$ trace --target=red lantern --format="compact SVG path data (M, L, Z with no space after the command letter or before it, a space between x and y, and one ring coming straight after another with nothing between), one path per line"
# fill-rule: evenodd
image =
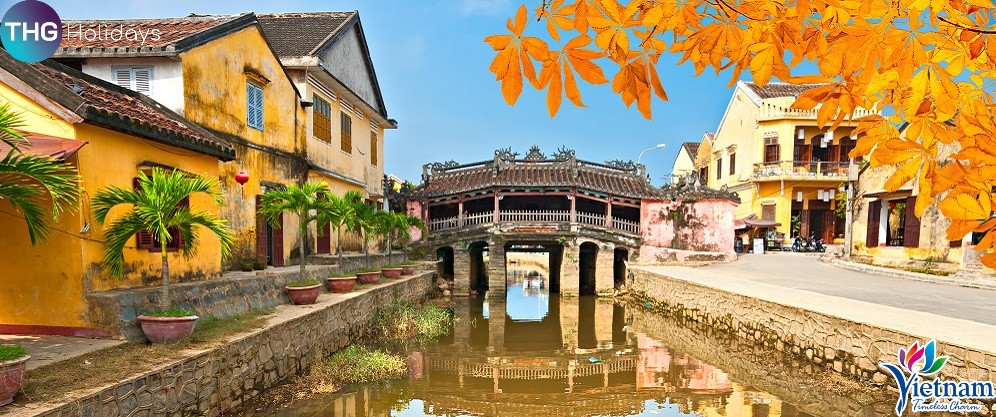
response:
M240 184L242 187L242 198L244 201L244 186L249 180L249 175L245 171L241 170L235 175L235 178L236 182Z

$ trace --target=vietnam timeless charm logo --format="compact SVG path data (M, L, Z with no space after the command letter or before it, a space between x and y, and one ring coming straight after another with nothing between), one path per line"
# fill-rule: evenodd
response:
M950 358L946 356L937 356L936 341L932 340L921 346L918 340L906 349L900 348L897 355L898 364L882 362L880 366L889 371L896 381L900 394L895 410L897 415L901 415L908 407L914 412L935 412L939 411L960 412L979 412L983 405L961 402L967 399L987 399L996 398L994 394L994 384L989 381L974 381L944 380L938 374ZM924 377L934 377L928 381Z

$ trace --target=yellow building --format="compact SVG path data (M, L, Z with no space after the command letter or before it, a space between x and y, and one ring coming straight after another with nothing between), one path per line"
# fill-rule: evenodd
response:
M359 191L372 203L382 208L385 200L384 179L384 129L397 129L397 122L388 116L358 13L352 12L317 12L261 14L259 19L264 32L305 101L310 102L305 120L307 176L311 180L327 182L333 191L340 195L351 190ZM321 254L334 253L336 233L327 227L316 239L316 252ZM344 249L359 249L362 243L354 234L344 233Z
M258 259L279 267L300 256L296 216L284 214L280 228L274 228L257 214L258 197L268 189L303 181L308 168L305 122L307 116L301 96L264 34L255 14L246 13L238 15L192 15L181 18L114 20L63 21L65 35L55 58L86 73L147 95L225 140L235 149L238 160L220 165L220 174L226 202L220 215L231 223L238 236L237 246L230 266ZM158 37L115 39L111 36L87 37L88 30L104 31L122 26L143 33L156 33ZM246 171L250 181L243 186L235 182L238 171Z
M33 145L25 151L54 156L76 167L81 175L82 199L76 212L64 214L53 226L54 230L46 243L31 246L22 214L14 210L6 200L0 202L0 245L4 252L0 278L0 333L21 333L99 336L105 332L91 327L93 319L87 315L86 294L95 291L150 285L157 281L161 265L161 248L155 243L129 242L125 250L125 276L109 276L100 267L103 248L101 227L95 223L91 213L90 197L106 186L131 187L139 173L157 167L180 170L213 178L221 176L219 161L228 161L236 157L232 147L223 140L149 98L50 61L32 65L25 64L0 51L0 103L7 103L24 117L26 134ZM169 255L172 275L182 282L218 276L222 266L218 239L204 233L196 257L186 261L178 252ZM192 207L216 214L221 210L208 196L194 196L191 200ZM167 246L166 251L178 250Z
M787 237L796 235L792 229L793 218L798 219L800 235L814 235L829 242L844 236L844 221L838 221L835 211L835 195L848 177L848 154L857 142L852 132L856 122L846 122L835 130L821 129L816 124L816 111L792 110L790 105L800 93L815 86L773 83L763 86L745 82L739 82L713 138L701 144L695 164L708 186L716 188L726 187L738 193L742 201L736 213L738 219L754 217L779 223L776 229ZM857 110L854 116L859 117L873 113L866 110Z
M695 159L697 155L700 143L694 142L684 142L679 150L672 168L671 177L672 182L678 178L686 176L692 172L696 171L695 166Z

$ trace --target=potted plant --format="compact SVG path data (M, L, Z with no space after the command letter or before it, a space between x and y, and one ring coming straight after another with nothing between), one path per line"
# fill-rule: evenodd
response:
M321 289L321 283L315 279L301 279L287 283L286 288L288 295L296 305L314 304L318 297Z
M406 261L401 265L402 271L403 269L402 275L413 275L416 265L416 263L412 261Z
M376 284L381 276L381 270L378 268L368 268L357 272L356 276L360 283L365 284Z
M145 335L153 342L170 342L191 334L198 317L183 309L172 307L169 284L169 259L167 247L175 238L185 260L193 257L200 235L194 226L206 229L218 238L222 259L228 259L235 239L227 223L209 212L190 209L188 202L191 195L201 193L208 195L216 204L222 204L222 197L215 181L201 176L191 175L182 171L154 168L149 176L142 171L133 190L110 186L98 191L92 201L95 218L98 224L105 225L111 210L119 206L129 207L117 219L109 223L103 232L104 250L102 265L113 275L123 275L125 246L139 232L148 232L158 242L161 255L161 283L160 310L143 314L138 317Z
M363 243L363 249L365 257L365 264L368 268L371 266L369 248L369 242L378 231L379 224L382 220L380 213L375 206L362 200L356 200L351 203L355 224L355 229L360 232Z
M340 273L338 274L330 274L326 280L330 290L335 293L346 293L352 291L355 287L357 279L356 274L346 273Z
M258 261L252 263L253 270L259 271L267 269L266 268L266 263Z
M30 359L24 347L19 345L0 345L0 407L8 404L12 402L15 395L21 388L24 373L26 369L26 362Z
M241 266L241 270L244 272L250 272L254 270L253 265L252 263L243 263Z
M385 278L392 279L396 279L401 277L403 272L403 268L399 266L395 265L390 265L382 268L381 270L382 274Z

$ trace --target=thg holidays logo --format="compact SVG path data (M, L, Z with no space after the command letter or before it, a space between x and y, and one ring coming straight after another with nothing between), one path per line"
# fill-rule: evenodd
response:
M916 341L907 349L900 348L898 352L898 364L880 363L881 367L889 371L896 380L900 393L895 409L897 416L901 416L907 407L911 406L912 412L935 412L939 411L958 412L978 412L984 407L980 404L967 404L960 402L965 399L987 399L996 398L993 381L966 381L944 380L938 374L950 357L936 355L936 340L931 340L923 347ZM928 382L923 377L936 376Z
M52 7L38 0L24 0L11 7L0 22L0 39L5 49L15 58L26 63L35 63L50 57L60 45L62 34L62 26L61 19Z

